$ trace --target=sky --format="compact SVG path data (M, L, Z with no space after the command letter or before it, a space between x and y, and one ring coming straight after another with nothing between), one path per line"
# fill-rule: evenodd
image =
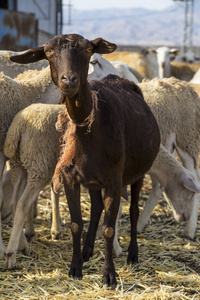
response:
M172 0L99 0L95 1L87 0L63 0L63 4L71 4L73 9L84 10L94 9L121 8L131 8L140 7L149 9L153 9L161 10L166 8L176 3Z

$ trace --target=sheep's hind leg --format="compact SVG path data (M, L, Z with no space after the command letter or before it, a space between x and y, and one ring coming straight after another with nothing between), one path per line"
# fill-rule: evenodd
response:
M19 246L20 236L22 241L23 230L23 226L25 222L28 212L35 199L38 194L38 190L41 190L41 187L30 189L27 185L22 195L17 204L17 205L14 218L13 226L11 234L8 245L6 249L6 268L11 269L15 268L16 262L16 253L18 249ZM27 245L27 249L26 247L27 251L29 247L27 242L23 238L23 242L22 244L26 243Z
M35 203L37 203L38 195L38 193L34 201L34 202L31 206L28 212L28 213L26 220L25 231L26 241L27 239L28 243L30 243L32 239L35 235L34 223L35 211L34 213L35 209Z

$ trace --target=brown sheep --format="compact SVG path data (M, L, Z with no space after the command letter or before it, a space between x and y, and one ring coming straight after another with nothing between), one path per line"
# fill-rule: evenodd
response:
M115 224L120 202L121 191L123 185L131 184L132 196L130 212L131 222L131 240L128 252L128 263L134 263L138 261L138 255L136 225L139 212L138 207L138 200L144 174L149 170L159 150L160 138L158 126L151 111L145 102L139 87L131 82L113 75L109 75L100 81L92 81L89 85L87 78L90 57L95 53L110 53L116 49L116 45L108 42L100 38L90 41L77 34L58 35L51 39L43 46L28 51L23 55L12 57L14 62L27 63L45 59L49 60L53 81L60 88L67 110L67 114L62 116L64 124L68 114L73 125L70 134L66 133L65 147L61 148L61 155L56 172L58 176L61 172L71 216L71 226L73 237L73 255L69 274L78 278L82 278L82 262L89 259L92 254L96 230L103 207L103 201L100 190L105 187L105 216L102 230L105 243L105 258L103 268L103 283L115 289L117 283L112 254ZM91 200L91 220L96 222L94 227L90 226L82 255L81 251L81 236L83 225L80 204L80 183L89 188ZM18 223L18 216L23 216L25 221L27 208L31 203L18 203L15 216L13 229L9 243L6 250L6 259L10 263L17 247L16 234L23 229L23 222ZM69 154L66 149L69 145L67 139L73 135L74 149L68 162L64 154Z

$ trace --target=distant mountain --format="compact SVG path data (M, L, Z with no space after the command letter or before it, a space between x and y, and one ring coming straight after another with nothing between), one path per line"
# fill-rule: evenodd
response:
M63 33L78 33L89 39L93 39L100 36L119 45L138 45L142 46L149 45L163 45L178 46L182 45L184 21L184 10L183 6L179 1L179 4L174 4L168 8L161 11L141 8L119 9L90 10L82 11L72 9L71 20L71 25L68 25L68 11L66 6L64 10L64 20ZM200 1L195 0L194 9L193 44L195 46L200 46Z

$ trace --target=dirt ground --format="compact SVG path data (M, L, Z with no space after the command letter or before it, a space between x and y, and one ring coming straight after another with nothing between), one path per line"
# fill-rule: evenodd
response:
M123 200L123 213L120 219L119 232L119 241L123 251L122 255L114 258L117 275L118 286L114 292L102 286L102 268L104 257L104 245L101 237L96 240L95 244L94 255L91 260L83 265L83 280L75 280L68 276L70 262L72 257L72 241L71 232L69 228L70 218L63 190L60 199L60 209L63 222L62 232L63 240L53 241L50 234L51 218L50 187L48 186L41 192L38 204L38 215L35 221L36 234L30 245L30 255L25 257L22 253L17 253L17 264L16 269L9 271L4 269L5 259L0 259L0 299L117 299L174 299L200 299L200 216L198 223L198 228L193 241L181 237L184 224L177 224L172 216L170 207L162 197L152 215L148 225L144 231L138 235L139 255L139 264L132 266L126 265L127 251L130 239L129 201ZM90 211L90 204L87 191L82 188L82 210L84 222L84 232L86 232L89 221ZM141 194L140 211L148 197L151 187L149 177L146 175L144 186ZM3 226L3 240L7 245L12 226L11 222Z

